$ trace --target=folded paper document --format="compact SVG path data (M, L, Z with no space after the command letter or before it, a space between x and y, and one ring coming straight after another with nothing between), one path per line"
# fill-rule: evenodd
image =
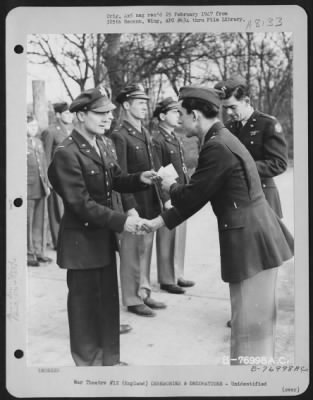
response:
M168 165L164 167L162 166L158 171L158 176L159 176L163 179L169 178L176 179L178 176L177 172L173 164L168 164Z

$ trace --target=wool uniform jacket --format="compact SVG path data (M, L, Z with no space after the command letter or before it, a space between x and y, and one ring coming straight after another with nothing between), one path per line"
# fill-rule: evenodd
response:
M45 154L42 143L40 139L36 137L32 137L28 136L27 139L27 199L37 199L48 195L50 191L49 187L49 183L47 173L47 166Z
M128 121L124 120L118 127L113 130L111 137L115 145L119 164L123 172L132 173L153 169L157 171L160 167L159 161L152 148L152 141L148 133L143 126L141 132L131 125ZM136 208L137 212L139 213L140 217L150 219L154 218L160 214L162 206L162 202L160 196L159 188L154 185L144 191L132 194L122 194L122 198L123 206L126 211L132 208Z
M107 153L102 140L97 141L101 153L100 157L94 148L74 129L72 133L57 149L48 170L48 176L53 187L63 200L64 206L64 214L61 221L57 249L57 262L60 267L70 269L89 269L103 267L111 263L116 245L114 232L122 232L127 216L112 209L112 190L127 192L131 192L135 190L145 190L148 186L140 182L140 173L129 175L123 174L119 166L107 157Z
M153 137L153 147L159 160L161 165L164 166L171 164L173 165L178 175L177 182L180 183L187 183L189 178L188 179L187 169L185 164L183 147L180 141L175 134L169 134L166 130L161 127L160 126L158 131ZM164 202L170 198L169 194L162 192L162 198Z
M225 128L222 123L218 122L211 127L205 138L199 155L198 166L187 185L175 184L171 185L170 194L173 208L162 214L166 226L171 229L194 214L210 201L218 222L222 279L227 282L238 282L253 276L262 270L279 266L293 255L293 238L287 229L265 199L256 165L250 154L240 141Z
M226 127L246 146L256 163L261 180L262 188L266 198L273 209L279 217L282 217L281 203L277 188L273 178L282 173L287 169L287 163L288 157L286 140L280 124L276 118L258 111L254 111L246 124L242 127L238 128L238 123L234 122L227 122Z

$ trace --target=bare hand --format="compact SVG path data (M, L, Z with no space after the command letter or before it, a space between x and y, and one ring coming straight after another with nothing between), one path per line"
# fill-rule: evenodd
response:
M124 231L134 234L141 235L142 235L148 232L143 228L143 224L147 221L137 216L128 216L124 225Z
M129 209L126 214L128 215L126 216L132 216L139 217L139 215L136 209L134 208L130 209Z
M159 216L152 220L142 220L144 221L142 225L141 229L148 233L156 231L156 230L165 225L164 222L163 218L160 216Z
M151 185L155 182L160 180L160 178L156 172L152 170L148 171L145 171L141 173L140 178L141 181L146 184Z

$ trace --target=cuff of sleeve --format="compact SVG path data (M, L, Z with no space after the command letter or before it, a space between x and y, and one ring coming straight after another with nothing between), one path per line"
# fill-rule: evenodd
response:
M184 218L183 218L176 208L172 208L162 213L161 214L162 219L163 217L164 222L168 229L172 229L176 227L178 225L186 219Z
M117 213L119 212L114 212L112 215L110 222L110 228L115 231L119 233L120 233L123 231L124 227L127 217L125 214Z
M136 200L132 194L123 194L121 195L122 199L122 204L125 211L127 211L133 208L137 208L137 204Z

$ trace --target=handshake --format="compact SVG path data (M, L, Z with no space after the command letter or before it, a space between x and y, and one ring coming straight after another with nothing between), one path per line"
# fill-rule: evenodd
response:
M164 222L161 216L159 216L151 220L144 219L139 217L137 213L137 215L135 215L136 211L131 210L133 214L129 215L130 211L128 213L129 216L127 218L124 227L124 231L134 234L139 235L143 235L147 233L150 233L155 231L161 227L164 226Z

